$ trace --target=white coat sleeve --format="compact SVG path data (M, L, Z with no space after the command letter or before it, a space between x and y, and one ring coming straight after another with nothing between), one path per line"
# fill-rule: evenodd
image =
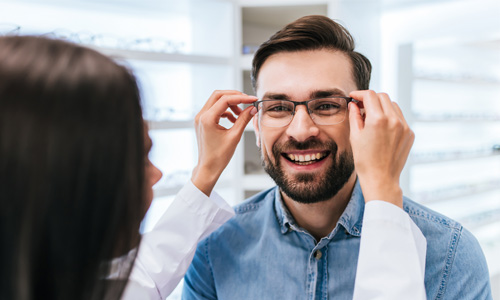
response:
M366 203L363 219L363 223L353 300L372 300L376 299L393 300L393 299L420 300L426 299L424 280L425 270L426 240L420 230L405 211L398 207L387 202L375 200Z
M183 277L193 258L198 242L219 227L234 215L233 209L218 195L214 191L209 198L195 187L190 180L181 190L159 221L150 232L143 235L140 247L129 278L129 282L124 292L122 299L128 300L145 299L165 299L174 289Z

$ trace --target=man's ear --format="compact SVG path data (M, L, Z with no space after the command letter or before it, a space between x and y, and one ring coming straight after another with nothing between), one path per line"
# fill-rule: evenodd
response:
M258 119L258 115L255 115L253 118L253 125L256 138L256 144L260 149L260 131Z

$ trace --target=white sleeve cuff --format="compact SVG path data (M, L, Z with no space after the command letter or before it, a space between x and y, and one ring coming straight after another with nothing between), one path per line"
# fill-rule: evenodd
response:
M233 209L214 191L209 198L197 188L190 180L179 192L171 204L150 232L143 235L135 263L129 279L129 283L122 299L136 299L138 294L148 295L146 299L164 299L176 286L183 276L190 264L199 241L214 231L234 215Z
M405 211L389 202L375 200L368 202L365 206L361 239L354 293L354 300L377 299L391 300L401 299L422 300L426 299L424 280L425 270L426 240L420 230Z

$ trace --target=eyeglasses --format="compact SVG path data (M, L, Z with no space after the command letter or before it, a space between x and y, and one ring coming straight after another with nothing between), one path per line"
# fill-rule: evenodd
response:
M263 100L254 102L253 105L257 108L259 115L259 121L263 126L272 127L284 127L290 124L295 112L296 106L301 105L305 105L312 120L318 125L332 125L340 123L344 121L347 113L348 103L353 102L355 103L359 101L349 97L343 97L334 96L330 97L325 97L298 102L287 100Z

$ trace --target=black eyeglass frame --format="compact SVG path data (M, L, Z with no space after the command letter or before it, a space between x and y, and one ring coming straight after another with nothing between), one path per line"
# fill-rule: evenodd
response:
M294 116L296 111L296 107L299 105L305 105L310 116L311 112L309 108L308 103L312 101L324 99L332 99L341 98L346 100L347 109L350 102L357 103L360 101L350 97L338 96L328 96L324 97L321 97L299 102L283 99L277 99L259 100L251 104L257 109L258 113L259 111L259 104L261 103L273 101L282 101L289 102L293 103L293 110L291 113L292 118L291 116L290 122L292 120Z

